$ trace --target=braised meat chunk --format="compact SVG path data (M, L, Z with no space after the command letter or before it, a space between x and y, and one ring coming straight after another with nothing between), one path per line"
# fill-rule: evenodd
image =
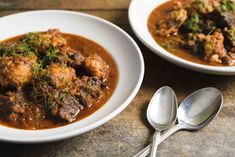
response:
M20 116L25 112L26 107L26 103L24 101L23 94L22 96L22 91L17 91L19 92L8 92L6 96L0 96L0 114L3 114L7 120L11 120L16 121L19 117Z
M81 103L85 106L89 107L95 103L95 102L99 101L99 98L102 97L103 92L101 91L107 86L97 77L87 77L85 76L81 78L81 79L83 83L81 87L80 85L80 91L78 95L81 101Z
M62 46L60 50L60 54L57 58L61 64L61 62L63 63L71 66L75 68L77 68L81 65L82 65L83 62L85 58L80 51L70 48L72 47L66 46Z
M47 82L39 80L38 81L37 79L33 81L33 89L32 96L48 110L50 111L51 115L56 117L60 118L69 122L71 122L75 120L76 116L83 108L83 107L77 99L73 96L68 93L64 92L54 88L47 83Z
M100 78L101 80L106 81L108 79L109 75L109 66L98 54L94 54L89 56L84 60L84 65L87 70L92 76L96 76Z

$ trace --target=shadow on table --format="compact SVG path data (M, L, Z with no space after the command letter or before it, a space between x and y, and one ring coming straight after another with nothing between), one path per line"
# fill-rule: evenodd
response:
M49 156L47 157L55 156L56 153L66 145L69 145L65 143L67 143L74 139L70 139L66 140L52 143L40 144L12 144L1 142L0 143L0 151L1 157L16 157L21 156L26 157Z

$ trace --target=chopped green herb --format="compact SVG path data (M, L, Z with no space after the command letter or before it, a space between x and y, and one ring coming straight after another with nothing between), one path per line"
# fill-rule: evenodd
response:
M38 49L39 47L46 48L47 48L49 43L48 39L43 36L42 33L38 32L32 32L25 34L23 40L22 38L22 42L27 44L33 49Z
M39 62L34 65L32 70L35 77L39 77L38 76L39 71L43 69L42 61L40 59Z
M232 29L227 30L228 35L227 36L231 41L235 41L235 27L230 28Z
M53 47L51 49L50 47L46 53L47 60L52 61L58 56L58 49L57 49Z
M58 106L61 102L62 103L63 100L68 93L63 92L61 93L60 94L56 101L52 103L48 106L50 110L53 106L54 107L58 108Z
M188 19L184 24L184 25L186 28L194 33L197 33L201 31L200 24L200 15L197 13L196 13Z
M35 114L34 119L38 120L41 115L42 114L39 113Z
M10 45L2 43L1 45L0 43L0 57L9 56L29 56L35 54L35 52L30 49L28 45L24 43L20 43L12 45Z
M212 34L216 29L216 27L214 25L209 32L208 35Z
M173 46L173 41L169 40L169 41L164 42L160 45L165 49L168 50L172 48Z
M230 0L221 0L220 3L220 7L222 11L234 11L235 9L235 5L234 1Z

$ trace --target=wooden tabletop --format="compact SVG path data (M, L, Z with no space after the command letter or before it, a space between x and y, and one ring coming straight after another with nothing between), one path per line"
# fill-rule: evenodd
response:
M137 96L123 112L113 119L100 127L77 137L58 142L46 144L26 145L0 143L0 157L11 156L16 157L131 157L150 143L152 138L153 130L148 123L146 117L146 109L150 99L156 90L162 86L167 85L172 87L175 91L179 101L180 101L192 92L200 88L211 86L220 89L224 95L224 104L221 112L211 124L205 128L197 132L193 132L181 131L172 136L160 145L158 156L161 157L235 157L235 151L235 77L231 76L217 76L207 75L189 71L178 67L167 62L160 58L145 47L136 37L130 28L128 21L128 6L131 0L0 0L0 16L31 10L46 9L61 9L72 10L82 12L100 17L112 22L119 26L130 34L136 41L140 47L144 56L146 69L145 76L142 86ZM0 34L5 33L0 30Z

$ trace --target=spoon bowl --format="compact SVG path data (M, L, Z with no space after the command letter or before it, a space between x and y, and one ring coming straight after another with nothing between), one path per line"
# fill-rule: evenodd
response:
M155 93L150 102L147 111L147 118L149 122L155 129L160 131L168 128L174 124L176 120L177 106L177 100L176 96L174 92L170 87L166 86L161 88Z
M215 88L209 87L208 88L204 88L197 91L191 94L186 98L184 100L179 107L177 111L178 118L179 124L185 126L185 129L190 130L195 130L200 129L206 126L219 112L222 106L223 101L223 97L221 92Z

